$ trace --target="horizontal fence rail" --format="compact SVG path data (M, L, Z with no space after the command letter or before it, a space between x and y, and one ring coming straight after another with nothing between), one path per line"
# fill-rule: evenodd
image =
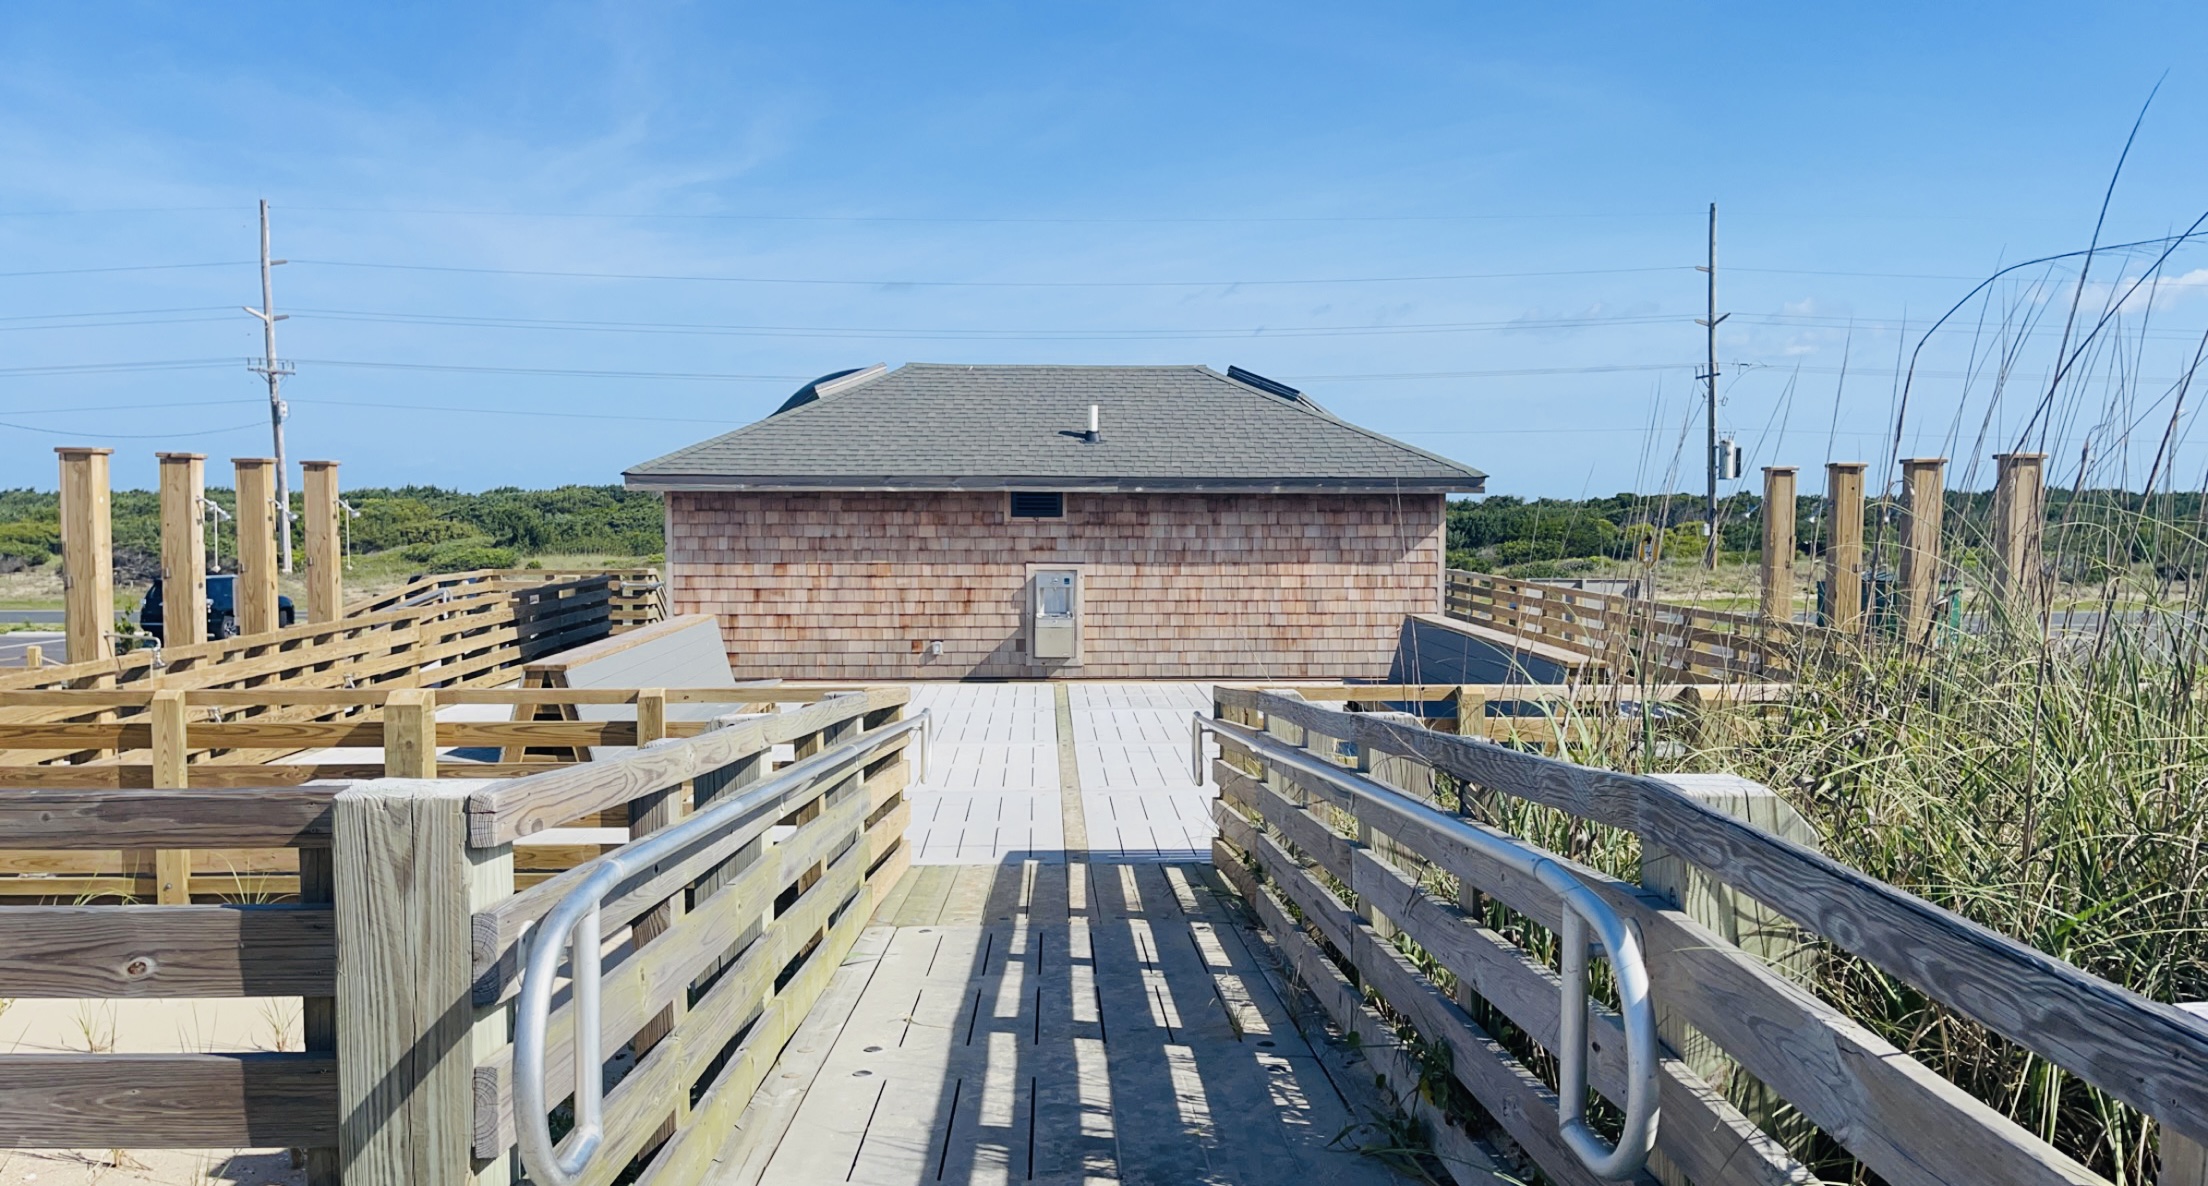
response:
M334 1180L338 1124L338 1083L332 1003L338 969L331 872L332 811L339 787L276 790L0 791L0 855L21 848L72 850L201 844L289 850L298 901L283 904L159 905L19 905L0 909L0 1000L132 1000L257 997L301 997L304 1050L116 1053L87 1030L84 1052L0 1052L0 1148L301 1148L317 1182Z
M0 903L30 899L126 900L137 896L178 904L205 897L264 898L296 892L297 862L284 846L253 845L213 829L170 832L159 846L120 845L99 828L77 831L36 823L39 813L94 811L103 803L130 801L127 791L155 788L265 788L266 803L287 802L276 790L312 781L386 777L513 778L557 771L588 757L594 747L630 747L658 738L695 736L714 726L709 721L669 719L670 705L717 705L795 714L784 730L820 716L819 700L851 689L770 686L658 689L267 689L54 691L11 694L44 702L80 700L147 710L131 723L0 724L0 747L25 747L40 741L118 746L116 760L97 764L0 766L0 820L32 817L0 847ZM589 821L559 839L535 839L520 852L516 872L523 887L606 851L593 832L628 825L625 817ZM583 706L628 706L627 720L436 721L437 710L457 705L511 706L516 713ZM289 751L354 746L380 752L328 760L281 759L252 764L178 762L178 756L225 746L262 747L280 744ZM238 710L271 707L344 713L333 720L230 719ZM459 761L437 752L453 746L501 750L519 760ZM175 843L189 834L208 840L185 849Z
M928 724L928 713L876 729L841 747L807 758L743 793L728 798L674 826L578 869L576 882L539 923L530 949L517 1012L513 1060L522 1161L539 1186L573 1186L590 1166L605 1137L601 1095L601 917L606 898L626 882L691 849L717 843L746 843L779 817L847 777L851 769ZM575 1015L566 1060L573 1070L574 1118L564 1152L557 1148L547 1117L547 1034L562 955L568 956L570 996Z
M1408 799L1397 790L1351 774L1253 730L1198 715L1192 721L1192 747L1201 760L1203 733L1230 740L1272 766L1293 771L1297 782L1309 785L1313 779L1390 818L1399 829L1423 830L1474 851L1504 869L1538 883L1562 903L1558 1055L1560 1083L1557 1102L1559 1135L1588 1173L1603 1179L1623 1179L1640 1171L1654 1145L1658 1121L1656 1027L1648 974L1638 943L1619 915L1548 854L1502 833L1475 825ZM1585 1120L1584 1107L1587 1084L1587 928L1592 928L1611 965L1620 1001L1626 1049L1624 1114L1616 1140L1607 1146Z
M1353 987L1358 983L1453 1057L1452 1074L1555 1181L1590 1181L1557 1137L1557 1095L1467 1011L1491 1010L1550 1052L1572 1035L1556 1008L1557 974L1546 964L1463 909L1472 900L1496 903L1553 933L1564 924L1563 900L1548 887L1431 830L1411 826L1274 755L1286 744L1323 760L1344 760L1434 808L1439 775L1470 796L1507 795L1640 835L1644 854L1664 850L1949 1007L2157 1119L2168 1135L2200 1140L2208 1126L2208 1024L2111 984L1703 804L1664 780L1597 770L1423 728L1397 716L1336 711L1283 693L1219 687L1217 716L1272 736L1265 745L1222 741L1219 861L1345 1025L1384 1034ZM1553 857L1638 930L1658 1004L1883 1179L1897 1183L2080 1183L2101 1179L1684 912L1668 895ZM1666 1053L1658 1087L1666 1117L1656 1144L1665 1182L1804 1182L1804 1171L1692 1065ZM1589 1073L1596 1092L1618 1100L1621 1082L1615 1015L1597 1009L1587 1020L1599 1048ZM1429 974L1438 967L1457 984L1455 1000ZM1433 963L1413 963L1396 945L1404 941ZM1432 879L1440 874L1460 888L1455 902ZM1418 1068L1398 1067L1416 1098Z
M1779 680L1787 678L1792 665L1791 652L1804 628L1795 624L1768 622L1757 616L1588 591L1463 570L1447 572L1443 599L1446 616L1574 652L1617 677L1644 680Z
M510 1039L507 1016L522 994L524 950L555 951L527 939L565 926L552 912L584 886L607 944L596 993L568 984L545 992L538 1070L550 1084L577 1081L577 1048L627 1052L618 1072L585 1084L576 1115L587 1117L591 1087L602 1102L602 1145L575 1180L597 1186L617 1180L686 1185L702 1179L721 1140L909 858L904 841L910 734L902 688L840 692L784 712L726 716L695 737L658 739L625 756L491 782L394 780L357 784L336 801L338 884L341 1147L348 1183L471 1183L477 1167L510 1165L525 1134L563 1100L527 1098L525 1051ZM512 865L518 841L619 809L632 820L629 858L591 861L532 886L518 887ZM422 1050L456 1052L424 1064ZM687 818L714 822L684 831Z

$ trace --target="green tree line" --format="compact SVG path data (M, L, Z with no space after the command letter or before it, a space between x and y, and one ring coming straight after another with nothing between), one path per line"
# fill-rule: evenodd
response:
M361 554L397 551L431 572L505 566L534 555L591 553L652 558L664 552L662 505L658 494L633 492L618 486L564 486L543 491L506 487L470 494L426 485L389 488L369 487L346 491L342 497L358 515L345 517L348 548ZM0 557L24 566L47 563L59 552L58 496L52 491L0 490ZM119 566L159 555L159 496L150 490L120 490L112 494L112 530ZM205 495L228 514L236 513L235 491L210 487ZM299 497L293 496L295 546L304 547ZM226 560L234 553L234 533L226 523L220 548Z
M1451 567L1533 569L1532 575L1565 561L1640 558L1652 541L1669 557L1701 554L1704 503L1700 494L1619 494L1587 499L1527 499L1506 495L1450 502L1446 518L1447 544ZM2144 493L2104 489L2054 489L2046 492L2047 552L2069 579L2092 579L2113 568L2148 564L2163 578L2189 578L2208 570L2208 521L2201 493ZM1735 558L1753 558L1761 549L1764 499L1744 492L1720 500L1720 551ZM1943 509L1952 552L1961 555L1988 537L1994 507L1991 491L1948 491ZM1826 506L1822 495L1800 495L1796 507L1797 550L1805 556L1821 553ZM1892 500L1872 498L1865 507L1866 535L1897 542L1903 509Z

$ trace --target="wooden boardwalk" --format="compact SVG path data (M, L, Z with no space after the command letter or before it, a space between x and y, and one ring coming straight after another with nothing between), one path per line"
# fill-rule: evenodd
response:
M1384 1159L1360 1151L1388 1141L1361 1101L1372 1072L1336 1045L1271 972L1269 954L1210 865L1095 864L1055 854L985 866L917 867L894 892L747 1111L713 1181L720 1184L1123 1183L1408 1183Z

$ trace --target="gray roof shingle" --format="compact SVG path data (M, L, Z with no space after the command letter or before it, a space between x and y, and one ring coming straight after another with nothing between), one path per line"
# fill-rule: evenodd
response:
M1192 491L1299 490L1480 491L1484 473L1340 420L1303 396L1285 396L1199 366L978 366L913 363L885 373L855 372L807 385L774 416L631 468L625 475L631 488L713 490L1062 489ZM1100 406L1101 439L1093 444L1083 439L1090 405Z

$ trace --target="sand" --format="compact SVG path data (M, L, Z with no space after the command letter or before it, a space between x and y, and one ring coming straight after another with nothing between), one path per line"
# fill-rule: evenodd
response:
M0 1050L28 1053L78 1051L141 1053L300 1050L300 1001L295 997L182 1000L0 1000ZM143 1186L204 1186L306 1182L287 1150L0 1150L0 1186Z

